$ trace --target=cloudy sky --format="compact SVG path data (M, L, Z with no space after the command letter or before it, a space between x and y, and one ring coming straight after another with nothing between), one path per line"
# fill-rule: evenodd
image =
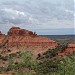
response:
M39 34L56 35L71 34L75 34L74 31L75 28L74 23L74 15L75 17L74 4L75 0L0 0L0 30L4 33L6 33L10 27L11 28L13 26L18 26L22 28L27 29L34 31L35 31Z

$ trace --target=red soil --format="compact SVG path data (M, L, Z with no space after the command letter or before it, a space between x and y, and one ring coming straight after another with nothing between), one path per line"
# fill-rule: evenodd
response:
M33 51L34 54L43 53L47 51L49 47L50 48L53 48L57 46L58 44L54 41L50 39L43 37L39 36L34 32L28 30L22 29L18 27L12 27L8 32L8 33L9 34L5 35L0 32L1 36L0 34L0 46L2 46L0 49L4 48L2 49L6 48L5 49L13 49L12 53L13 52L17 52L20 48L22 51L22 47L23 48L27 49L25 50L29 49L27 50L31 49L29 50ZM63 52L58 53L58 55L62 55L65 54L66 55L74 52L75 50L75 43L69 43L68 46L68 48L64 50L63 51ZM5 53L4 49L3 52L0 52L1 53Z
M59 56L64 55L69 55L73 53L74 51L75 53L75 43L68 43L68 47L64 50L62 52L58 53Z
M37 47L35 49L36 51L34 52L38 53L39 51L39 54L42 50L42 52L47 51L48 48L53 48L58 45L56 42L50 39L43 37L39 36L34 32L28 30L22 29L18 27L11 27L13 28L9 29L8 34L3 36L0 36L0 46L4 46L0 48L0 49L4 48L9 49L7 48L12 49L16 49L13 51L20 49L21 48L25 48L23 47L28 48L32 50L33 50L34 47Z

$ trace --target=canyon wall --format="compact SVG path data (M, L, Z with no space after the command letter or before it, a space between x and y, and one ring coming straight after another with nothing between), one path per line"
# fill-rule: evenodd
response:
M18 27L14 27L10 28L7 34L8 35L6 35L2 37L1 38L0 40L2 44L5 43L7 40L8 42L7 43L9 47L18 47L31 46L41 46L46 47L44 46L48 47L46 46L50 47L54 47L57 46L57 43L54 41L50 39L43 37L37 35L36 32L34 32L24 29L22 29ZM4 39L4 42L3 41Z

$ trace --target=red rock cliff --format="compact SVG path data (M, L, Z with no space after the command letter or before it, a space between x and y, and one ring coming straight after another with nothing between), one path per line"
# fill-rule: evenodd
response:
M18 27L13 27L9 29L8 34L6 39L4 36L4 41L6 41L1 43L4 44L7 40L8 37L8 42L9 47L21 47L30 46L28 47L32 46L34 47L35 46L48 47L53 47L57 46L57 43L54 41L50 39L43 37L39 36L34 32L24 29L22 29ZM8 36L8 35L9 35L10 36ZM2 39L1 38L1 40L2 40Z
M0 32L0 36L3 36L5 34L2 34L1 30Z
M69 55L73 53L74 51L75 53L75 43L68 43L68 47L64 50L58 53L59 56L64 55Z
M8 31L8 35L11 36L31 36L31 35L35 36L36 34L31 31L24 29L22 29L18 27L13 27Z

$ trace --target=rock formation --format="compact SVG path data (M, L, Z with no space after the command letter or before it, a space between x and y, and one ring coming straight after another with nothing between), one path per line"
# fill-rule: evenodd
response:
M24 29L22 29L18 27L13 27L8 31L8 35L11 36L36 36L36 34L31 31Z
M3 36L5 34L2 34L1 30L0 32L0 36Z
M11 48L11 49L15 47L18 49L21 48L25 48L23 47L29 48L30 46L31 51L32 49L31 50L32 46L33 48L35 47L38 48L34 50L39 50L37 52L37 53L35 52L37 51L35 51L34 55L35 54L42 53L43 53L49 49L47 48L56 48L54 47L58 46L57 42L45 37L39 36L35 33L37 32L33 32L25 29L22 29L18 27L14 27L10 28L7 34L7 35L2 34L0 30L0 49L3 48L7 48L5 49ZM68 43L68 48L64 50L64 52L57 53L59 54L57 55L69 54L73 52L74 50L75 52L75 44L71 43L69 45Z
M36 32L34 32L24 29L22 29L18 27L12 27L8 32L9 37L10 37L9 41L10 45L18 45L19 47L22 46L52 46L53 47L57 46L57 43L54 41L50 39L43 37L37 35Z
M30 50L34 50L32 49L35 48L35 50L34 54L37 54L41 52L45 52L45 51L49 49L47 48L53 48L58 45L56 42L48 38L37 35L36 32L34 32L24 29L22 29L18 27L13 27L11 28L10 28L7 34L8 35L6 35L2 37L0 37L1 38L0 41L0 49L3 48L5 48L6 50L16 48L16 50L23 48L28 48L29 49L30 47ZM1 50L3 51L5 49ZM1 52L3 53L5 52Z
M69 55L73 53L74 51L75 53L75 43L68 43L68 47L64 50L58 53L58 56L65 55Z

